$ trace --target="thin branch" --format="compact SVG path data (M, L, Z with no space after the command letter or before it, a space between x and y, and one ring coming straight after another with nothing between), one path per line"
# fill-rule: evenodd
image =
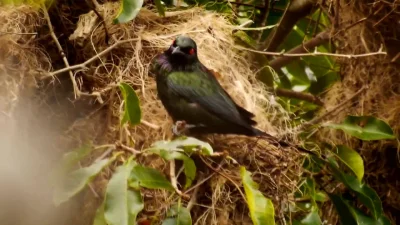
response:
M8 34L23 35L35 35L39 34L37 32L29 33L18 32L14 32L0 31L0 36Z
M315 51L311 53L295 53L275 52L259 51L235 45L233 46L238 49L252 52L266 55L279 56L297 57L314 56L326 56L339 57L350 58L348 59L354 58L367 57L377 55L387 55L387 52L383 52L381 47L378 52L367 53L361 54L344 54L328 53Z
M151 123L147 121L142 119L141 122L142 123L147 126L153 129L157 130L161 129L161 127L157 125Z
M125 145L121 143L116 144L117 147L121 147L121 148L130 152L131 152L136 155L141 154L143 153L140 151Z
M131 38L133 39L129 39L115 42L115 43L99 53L82 63L71 66L67 66L67 67L50 73L45 76L44 76L40 79L45 79L50 78L59 74L73 70L86 68L87 65L99 59L104 55L108 53L113 49L118 46L122 44L138 40L138 38Z
M226 2L232 4L236 5L241 6L253 7L257 9L264 9L264 6L255 5L244 3L238 2L234 2L228 1Z
M215 172L219 174L231 182L237 189L243 198L245 201L246 199L246 198L244 194L237 183L233 181L230 177L226 175L217 169L213 168L208 162L206 162L204 158L200 155L200 159L206 164L206 166L213 170Z
M190 200L187 205L187 209L190 211L193 207L195 203L196 205L197 199L197 195L200 185L196 185L195 189L194 190L190 199ZM200 180L198 181L201 181L203 177L203 174L200 174L198 179Z
M279 26L276 27L271 33L268 38L264 43L260 45L259 49L262 49L268 51L276 51L280 45L284 42L287 36L290 32L296 23L302 18L303 18L312 12L315 4L314 1L291 1L286 8L284 13L279 22Z
M296 132L298 132L308 128L309 127L320 122L326 118L327 117L333 114L343 107L344 106L353 100L365 90L366 90L366 88L365 86L361 88L361 89L348 99L344 101L340 104L334 107L330 110L321 116L313 119L308 122L304 123L296 128L295 129Z
M66 67L70 67L69 63L64 52L62 47L56 36L52 25L51 20L46 7L44 3L42 3L42 8L44 16L48 24L49 30L50 30L50 34L55 43L62 58ZM69 75L73 85L74 95L75 93L75 98L80 95L80 91L77 84L73 74L72 71L69 71Z
M290 90L279 88L274 89L272 88L267 88L267 90L272 92L276 93L277 96L284 97L293 98L302 100L307 101L320 106L323 106L324 104L320 98L311 94L307 93L298 92Z
M180 196L185 199L190 199L190 196L181 192L178 187L177 184L177 178L175 174L175 160L173 159L171 160L170 161L170 177L171 183L173 187L174 188L176 193Z
M317 36L306 42L292 49L285 54L295 54L306 53L318 46L330 40L330 32L328 31L324 31L320 33ZM280 57L270 61L269 66L270 66L275 70L280 68L286 65L298 57L291 57L286 55L282 57Z

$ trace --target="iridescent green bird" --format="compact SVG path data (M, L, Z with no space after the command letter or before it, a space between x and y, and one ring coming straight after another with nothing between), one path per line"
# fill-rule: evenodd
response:
M151 64L150 70L150 74L155 76L157 86L158 96L168 113L172 118L175 123L174 130L174 134L178 133L176 128L181 124L185 124L184 130L191 133L204 134L212 133L225 134L234 134L252 136L271 136L253 126L257 124L253 119L254 115L234 102L228 93L224 90L210 70L205 67L198 59L197 48L195 41L186 36L180 36L175 39L170 47L163 53L154 58Z

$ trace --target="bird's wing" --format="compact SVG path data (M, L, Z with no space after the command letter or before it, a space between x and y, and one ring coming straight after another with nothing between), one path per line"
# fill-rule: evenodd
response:
M167 83L170 90L191 102L196 103L201 107L223 120L240 125L246 125L243 120L233 100L226 93L219 84L210 79L206 74L201 74L194 72L174 72L169 74Z

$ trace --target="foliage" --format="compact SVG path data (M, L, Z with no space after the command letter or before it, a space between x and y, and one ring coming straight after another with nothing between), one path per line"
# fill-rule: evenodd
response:
M303 216L299 219L289 216L288 220L295 224L313 225L322 224L319 211L321 204L330 201L335 205L342 224L390 224L384 214L381 201L376 192L363 181L364 173L364 162L357 150L341 145L331 146L333 150L325 149L323 144L318 143L323 149L321 156L310 156L304 160L304 169L310 172L302 177L296 197L307 200L295 203L293 212L300 211ZM108 184L104 201L97 211L94 224L99 225L109 224L116 225L135 224L137 215L143 209L144 204L141 194L141 188L161 189L174 195L176 191L172 184L161 171L138 164L134 155L116 168ZM254 61L259 70L257 78L268 86L319 96L338 79L338 66L330 56L314 57L311 52L308 56L297 57L273 71L266 66L278 58L260 54L254 55ZM241 25L252 19L252 23L248 28L267 27L273 29L251 30L238 30L233 33L240 45L257 50L267 49L285 14L290 0L270 1L268 7L264 5L266 1L245 1L237 4L228 1L202 0L186 0L178 7L190 7L198 4L210 10L232 15L232 24ZM139 154L154 154L168 161L177 160L183 161L186 182L184 188L190 188L197 173L195 161L190 157L195 153L206 157L214 154L210 144L188 137L182 137L169 141L158 141L149 148L144 150ZM104 168L115 159L116 155L110 158L97 161L90 166L71 171L72 167L88 154L87 152L65 154L62 171L68 176L67 185L56 188L55 201L59 204L68 200L81 191ZM331 28L329 17L318 7L308 15L298 19L285 37L280 37L281 41L273 51L286 52L314 39L316 35ZM371 116L348 116L341 124L323 124L329 128L342 130L347 134L364 141L395 139L392 129L383 121ZM251 173L241 166L241 175L247 204L253 224L274 224L274 207L270 199L264 197L258 189L258 185L251 178ZM121 82L120 87L124 100L124 111L121 121L121 126L127 122L133 126L139 124L142 116L139 99L131 86ZM293 125L312 119L320 107L303 99L283 97L278 101L293 115ZM193 224L189 209L183 206L179 200L178 204L173 202L162 225L180 224ZM136 18L143 5L143 0L121 0L121 8L113 23L125 23ZM165 15L166 7L177 8L177 1L155 0L154 4L161 17ZM340 190L331 191L326 187L342 184L351 194L355 195L356 200L347 200ZM332 52L335 46L328 42L316 46L317 52ZM322 174L322 179L315 174Z
M122 4L121 4L119 12L117 16L113 21L114 24L123 23L125 23L129 21L134 19L137 16L143 5L143 0L122 0Z
M336 129L341 129L346 133L353 136L365 141L374 140L391 139L395 139L393 131L388 124L383 121L371 116L347 116L344 121L340 124L326 124L326 126Z
M122 125L127 122L131 123L132 125L136 125L140 123L141 119L141 112L140 103L138 97L132 87L125 83L120 83L120 86L119 86L123 96L125 104L125 111L121 120L121 125Z
M274 216L274 208L273 204L271 200L263 196L263 195L258 189L258 184L253 181L251 177L251 173L249 172L242 166L240 169L241 176L244 188L246 195L246 200L250 211L250 215L254 225L264 225L262 224L275 225Z

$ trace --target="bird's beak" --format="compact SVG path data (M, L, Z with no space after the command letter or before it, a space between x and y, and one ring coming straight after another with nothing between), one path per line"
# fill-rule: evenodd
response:
M174 48L172 52L172 54L182 54L182 53L179 46L175 48Z

